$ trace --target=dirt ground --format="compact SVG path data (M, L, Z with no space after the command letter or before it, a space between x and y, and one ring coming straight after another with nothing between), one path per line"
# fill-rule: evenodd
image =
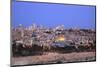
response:
M92 61L96 60L95 56L96 58L95 52L81 52L77 53L79 52L67 53L62 54L60 53L49 53L51 52L47 53L44 55L38 55L32 56L18 57L12 57L11 61L11 65L21 65L34 64L43 64L56 63L62 63L73 62L86 61Z

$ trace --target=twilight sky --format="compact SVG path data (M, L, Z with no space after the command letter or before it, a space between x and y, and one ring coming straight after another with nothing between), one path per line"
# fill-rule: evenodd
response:
M96 10L95 11L95 6L85 6L75 5L65 4L67 5L63 4L57 4L45 3L29 2L19 2L13 1L12 4L12 14L11 16L12 22L11 22L13 27L15 27L19 25L20 24L21 24L26 27L27 27L33 24L34 23L38 25L42 25L46 27L55 27L59 25L63 25L67 28L87 28L91 29L90 28L94 29L95 27L95 22L96 24L95 20L96 18L95 14Z

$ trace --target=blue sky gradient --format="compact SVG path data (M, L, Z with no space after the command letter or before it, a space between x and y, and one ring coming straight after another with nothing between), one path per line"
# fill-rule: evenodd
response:
M38 25L42 25L46 27L55 27L59 25L63 25L67 28L82 28L95 29L95 27L96 21L95 23L96 18L95 14L96 10L94 9L97 7L93 6L83 6L77 5L65 4L67 5L61 4L56 4L46 3L30 2L19 2L13 1L12 4L12 15L11 17L12 21L12 25L13 27L17 27L20 23L21 24L26 27L27 27L33 24L34 23Z

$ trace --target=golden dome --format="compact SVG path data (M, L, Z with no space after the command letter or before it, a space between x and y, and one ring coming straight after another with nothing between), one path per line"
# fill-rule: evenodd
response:
M57 37L56 40L57 41L65 41L65 39L64 35L61 35Z

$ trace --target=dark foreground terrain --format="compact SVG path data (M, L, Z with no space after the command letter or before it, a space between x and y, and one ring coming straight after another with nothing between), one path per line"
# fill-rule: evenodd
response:
M66 53L62 54L64 53L60 53L48 52L50 53L46 53L42 55L29 56L19 57L12 57L11 62L13 67L14 66L21 65L34 64L32 65L36 64L34 65L39 64L45 64L58 63L63 63L74 62L78 62L82 61L80 62L85 61L95 61L96 60L96 56L95 52L78 52Z

